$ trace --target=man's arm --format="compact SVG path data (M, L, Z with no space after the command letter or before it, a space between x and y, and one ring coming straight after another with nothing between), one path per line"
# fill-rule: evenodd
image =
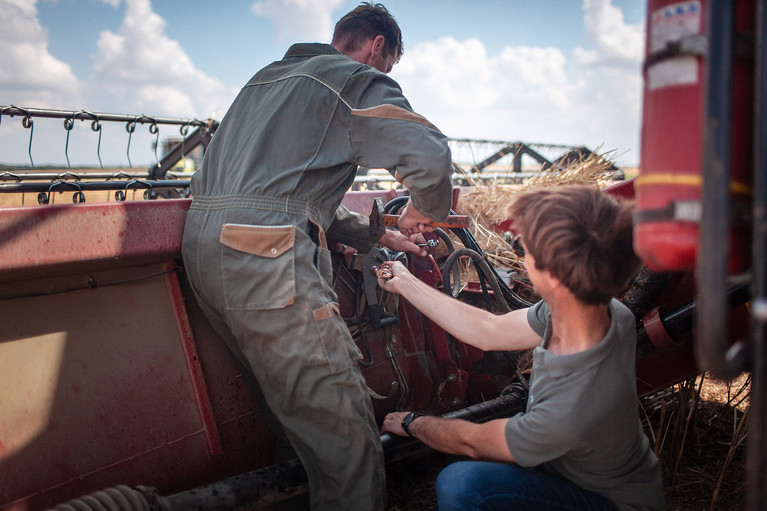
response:
M351 77L345 88L353 103L350 118L350 142L357 164L366 167L387 169L410 193L410 203L421 215L430 220L443 220L448 216L452 203L452 175L454 167L447 137L425 118L413 111L397 83L385 74L362 70ZM420 221L421 229L403 233L419 232L428 222Z
M387 262L383 264L391 269L392 277L388 279L379 277L378 282L384 290L400 294L423 314L459 340L485 351L498 350L525 350L539 345L542 339L530 326L527 319L527 308L518 310L499 316L467 304L453 298L424 283L415 277L399 262Z
M508 419L498 419L482 424L477 424L459 419L448 419L430 416L419 416L411 422L408 427L413 437L436 450L450 454L462 455L475 459L510 463L514 461L507 444L505 436L505 426ZM402 427L402 422L409 412L396 412L386 415L381 430L401 436L408 436Z
M341 204L337 209L335 218L326 233L328 239L348 245L364 253L369 252L376 243L383 245L397 251L408 252L421 256L425 256L429 253L425 248L419 247L416 243L425 243L423 236L419 234L407 236L402 233L393 230L385 229L376 233L371 230L368 217L351 211Z

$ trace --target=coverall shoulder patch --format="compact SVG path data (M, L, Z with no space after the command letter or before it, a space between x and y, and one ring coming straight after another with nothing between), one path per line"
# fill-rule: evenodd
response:
M364 109L352 109L351 114L357 116L404 120L421 124L439 132L439 129L431 123L424 117L416 113L395 105L386 104Z

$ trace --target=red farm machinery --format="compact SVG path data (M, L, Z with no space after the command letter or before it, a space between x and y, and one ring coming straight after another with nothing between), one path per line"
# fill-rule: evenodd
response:
M188 177L165 171L195 147L206 145L217 129L213 121L8 107L0 107L0 117L19 118L26 129L38 118L63 118L67 131L76 120L92 123L123 122L130 133L137 126L178 125L184 140L144 173L93 171L84 179L72 172L14 171L0 174L2 196L34 197L36 205L0 207L0 510L75 509L226 509L264 506L303 491L307 480L298 460L275 463L275 441L240 370L198 307L187 283L180 254L183 225L189 204ZM637 389L643 395L663 388L703 371L725 380L745 371L753 373L748 455L748 509L759 509L766 489L764 340L767 231L767 155L763 141L767 140L767 15L763 1L648 1L647 45L640 176L606 187L603 192L636 199L635 247L645 263L622 298L637 317ZM333 246L335 285L341 311L363 355L361 364L379 421L389 411L406 408L481 421L513 414L524 408L526 380L517 355L481 352L457 342L404 301L381 293L369 268L381 260L399 256L380 249L364 255L338 244ZM529 304L522 280L501 278L467 228L455 227L431 236L451 253L456 238L474 264L479 282L457 296L499 312ZM405 263L421 280L452 293L453 261L431 246L429 257L407 257ZM386 213L396 213L406 199L403 189L349 191L343 202L351 209L368 215L380 199ZM419 454L424 448L418 443L382 434L387 463ZM458 200L466 187L454 187L454 208L459 215ZM108 201L89 199L102 192Z

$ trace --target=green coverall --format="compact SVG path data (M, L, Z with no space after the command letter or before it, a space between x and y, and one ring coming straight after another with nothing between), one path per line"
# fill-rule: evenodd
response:
M365 382L356 361L362 357L338 311L337 298L331 286L332 268L325 237L367 253L383 233L371 231L367 218L349 211L339 204L355 178L357 165L387 169L408 188L416 210L436 220L444 219L450 210L452 162L446 137L411 109L396 82L372 67L357 62L325 44L296 44L278 61L259 71L243 88L222 121L191 184L193 201L188 214L183 241L183 258L190 282L201 306L240 362L251 369L272 412L277 418L308 473L312 509L341 510L380 510L386 506L382 448Z

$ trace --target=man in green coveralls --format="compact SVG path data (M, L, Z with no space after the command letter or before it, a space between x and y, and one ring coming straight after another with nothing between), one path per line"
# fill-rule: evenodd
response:
M633 252L631 210L593 187L563 187L521 194L508 209L521 235L527 273L542 301L533 306L498 316L460 302L414 278L401 263L386 263L378 282L386 290L398 293L456 338L484 350L535 350L526 412L481 424L404 412L387 414L382 430L403 436L410 435L440 451L467 456L475 460L448 465L439 475L436 488L440 511L521 509L540 510L664 510L660 467L639 422L635 377L635 320L628 308L612 297L620 293L639 264Z
M365 253L379 243L399 251L427 254L408 237L431 230L430 221L446 219L452 203L452 160L446 137L410 107L397 83L386 75L402 54L401 32L396 22L383 5L363 3L337 22L331 44L304 43L291 45L284 58L260 70L242 89L222 121L191 184L193 199L187 218L183 241L183 257L189 280L202 309L224 339L245 372L252 372L262 395L307 471L312 509L375 511L385 507L385 480L380 439L367 389L356 361L362 357L338 312L326 239L337 241ZM410 190L410 200L402 212L397 231L372 230L367 217L351 212L340 204L356 175L357 166L387 169Z

